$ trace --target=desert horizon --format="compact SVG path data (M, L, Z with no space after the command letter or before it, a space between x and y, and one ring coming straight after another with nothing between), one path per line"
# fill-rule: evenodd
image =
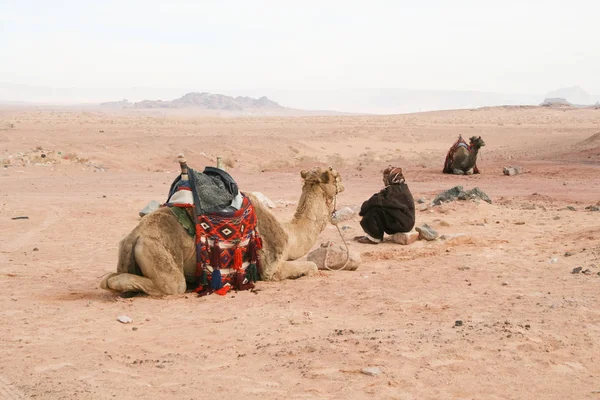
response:
M600 86L597 18L600 4L591 0L559 1L446 2L306 0L297 3L264 1L106 0L99 2L0 1L0 367L0 399L97 400L120 399L401 400L597 399L600 394Z

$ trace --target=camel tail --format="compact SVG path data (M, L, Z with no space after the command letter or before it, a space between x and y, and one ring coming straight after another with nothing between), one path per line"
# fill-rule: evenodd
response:
M140 275L136 264L134 250L139 236L132 237L132 235L129 235L120 242L119 247L119 253L117 269L117 273L127 273Z

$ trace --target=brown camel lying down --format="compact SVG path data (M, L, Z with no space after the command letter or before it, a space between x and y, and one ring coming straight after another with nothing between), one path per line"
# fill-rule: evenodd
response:
M194 276L196 271L196 258L194 238L190 237L176 217L166 206L145 216L134 230L120 242L117 272L106 275L99 284L101 288L118 292L144 292L152 296L159 296L184 293L187 288L185 276ZM326 170L316 167L300 172L304 182L301 196L293 219L288 222L281 222L258 200L250 194L258 220L257 226L263 241L263 248L258 252L262 266L261 275L262 280L280 280L294 278L315 273L318 269L314 262L297 260L308 252L329 221L334 210L334 200L337 194L344 190L340 174L331 168Z

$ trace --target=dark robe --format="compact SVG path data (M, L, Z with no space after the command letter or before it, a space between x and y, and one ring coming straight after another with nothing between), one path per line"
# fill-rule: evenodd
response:
M390 185L375 194L368 200L362 204L359 215L363 217L360 223L362 228L367 234L376 239L383 239L384 232L391 235L400 232L407 232L411 231L415 224L415 207L413 197L408 187L405 183Z

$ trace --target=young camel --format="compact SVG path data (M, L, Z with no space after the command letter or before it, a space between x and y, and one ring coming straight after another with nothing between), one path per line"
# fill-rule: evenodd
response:
M101 279L100 288L118 292L144 292L151 296L160 296L184 293L187 288L185 276L194 277L196 269L195 239L189 236L176 217L166 206L143 218L135 229L120 242L117 272L109 274ZM300 172L304 182L301 196L293 219L286 223L279 222L271 212L259 201L253 195L249 195L256 212L258 229L263 241L263 247L259 252L261 264L261 279L266 280L278 280L289 279L312 274L318 270L314 262L297 260L308 252L329 221L334 210L334 200L337 194L344 190L339 173L331 168L326 170L316 167Z

